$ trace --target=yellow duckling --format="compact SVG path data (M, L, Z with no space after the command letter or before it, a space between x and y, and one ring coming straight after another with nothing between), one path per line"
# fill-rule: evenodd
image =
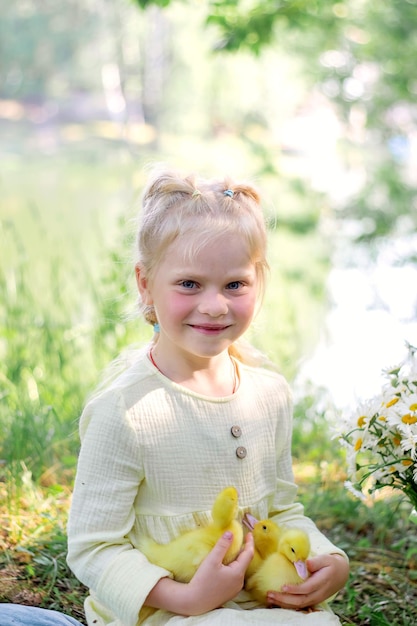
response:
M289 528L282 531L278 544L278 550L267 557L260 565L257 571L247 580L246 588L251 594L253 598L266 605L266 596L268 591L280 591L285 584L298 584L307 579L309 575L306 562L310 552L310 542L307 533L299 529L293 528Z
M204 559L212 549L224 532L229 531L233 532L233 541L223 560L223 564L228 564L236 558L242 546L243 540L243 527L237 520L238 508L238 493L234 487L227 487L219 493L212 507L212 521L205 527L194 529L186 532L166 544L159 544L152 539L144 536L140 539L138 547L145 555L149 561L172 572L175 580L182 582L189 582Z
M270 555L278 550L278 544L282 529L273 521L269 519L258 521L255 517L247 512L241 522L253 533L254 543L254 555L246 571L245 576L246 581L258 570L262 562Z

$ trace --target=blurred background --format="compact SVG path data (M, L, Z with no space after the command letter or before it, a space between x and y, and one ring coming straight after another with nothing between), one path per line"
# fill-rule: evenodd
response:
M254 182L261 191L268 224L271 273L265 304L248 338L267 353L289 380L295 395L294 470L306 512L351 558L351 577L333 605L343 625L404 626L417 622L417 539L408 504L390 492L362 503L343 487L347 460L332 431L340 417L380 390L382 369L393 366L407 354L405 343L417 344L417 0L45 0L0 0L0 600L61 610L85 623L82 605L86 591L66 566L66 522L79 446L78 419L87 394L93 390L105 365L128 345L149 341L152 330L137 317L133 259L135 224L148 166L156 161L207 176L229 175Z
M265 306L249 337L269 355L293 384L299 405L300 429L321 416L328 419L380 388L381 370L405 356L405 341L417 344L417 67L417 1L401 0L377 3L370 0L228 0L224 1L137 0L0 0L0 459L15 476L25 467L46 485L73 472L78 447L77 420L86 395L97 383L101 370L124 346L150 338L150 328L134 317L135 293L132 258L135 218L148 165L156 161L209 176L228 174L253 181L261 190L269 226L271 275Z

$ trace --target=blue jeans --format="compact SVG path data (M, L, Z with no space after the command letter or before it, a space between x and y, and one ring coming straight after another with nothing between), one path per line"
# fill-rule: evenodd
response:
M71 617L59 612L40 608L14 604L0 603L0 626L83 626L80 622Z

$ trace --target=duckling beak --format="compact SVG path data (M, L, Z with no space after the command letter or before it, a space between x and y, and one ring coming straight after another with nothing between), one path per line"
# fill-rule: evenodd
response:
M299 560L293 563L299 576L302 580L306 580L308 576L306 561L302 560Z
M255 526L258 521L256 518L249 513L245 513L245 514L242 520L242 524L247 527L249 531L253 531Z

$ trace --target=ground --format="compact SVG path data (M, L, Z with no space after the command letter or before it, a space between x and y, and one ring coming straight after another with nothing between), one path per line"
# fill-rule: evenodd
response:
M417 527L409 520L410 506L401 498L382 499L367 505L353 498L344 488L340 480L331 480L328 476L309 476L300 472L300 497L309 515L329 538L348 553L351 563L351 572L348 584L337 596L332 605L343 625L354 624L358 626L409 626L417 623ZM62 515L55 516L48 513L43 502L42 519L36 520L36 512L10 514L6 508L0 509L1 526L0 537L0 601L44 607L62 611L84 623L82 604L87 591L75 578L65 564L66 542L64 518L67 498L61 496L59 506ZM50 500L49 509L53 510L57 500ZM20 535L16 535L16 522L19 522Z

